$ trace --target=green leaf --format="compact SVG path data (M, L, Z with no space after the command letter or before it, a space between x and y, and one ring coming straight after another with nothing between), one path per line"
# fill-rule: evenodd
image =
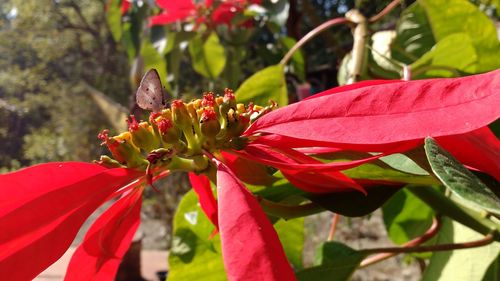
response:
M121 20L122 22L120 7L121 1L117 0L113 0L108 2L108 9L106 15L106 19L112 35L114 40L118 42L121 40L122 36L122 31Z
M288 104L288 100L287 91L284 74L284 69L282 65L278 64L273 66L268 67L256 73L243 82L243 83L235 93L238 102L245 103L252 102L259 105L267 105L270 99L278 103L278 105L283 106Z
M500 243L495 242L486 246L455 251L434 252L431 258L430 262L423 275L422 281L432 281L449 280L458 281L481 280L486 280L490 281L498 280L498 274L495 279L483 279L490 265L494 261L498 258L500 251ZM477 240L485 237L462 225L445 217L442 222L442 226L437 239L437 244L454 243L462 243Z
M397 154L393 154L379 158L379 160L385 163L391 167L398 170L403 172L406 173L417 175L429 175L428 172L423 169L411 159L403 154L395 153Z
M391 45L391 50L393 58L406 64L410 64L419 58L434 46L435 42L434 36L431 29L430 24L423 8L418 2L416 2L403 11L396 28L397 35Z
M384 222L389 236L392 241L398 244L402 244L424 234L431 225L434 212L431 208L411 193L404 188L397 193L388 201L384 205L382 209Z
M284 249L286 255L288 259L293 265L294 269L298 269L302 268L302 259L304 244L304 218L299 218L291 220L286 221L284 220L280 220L276 223L274 225Z
M459 197L474 205L500 215L500 199L483 183L471 172L446 151L440 147L432 138L426 138L425 143L425 151L432 169L435 174L443 184Z
M310 194L304 195L313 202L316 203L322 207L335 213L350 217L354 217L363 216L369 214L381 206L393 195L399 190L397 186L373 186L366 190L368 191L366 195L358 191L352 191L339 193L321 194Z
M213 79L219 76L223 70L225 66L226 62L225 52L224 47L220 44L219 39L216 33L212 32L205 41L200 35L191 40L189 44L189 52L191 56L192 60L192 64L195 71L207 78Z
M141 48L141 55L143 58L145 71L146 71L154 67L158 72L162 85L166 87L166 89L170 91L170 86L166 79L167 75L167 68L166 61L162 55L158 52L150 42L151 41L147 40L143 40Z
M366 255L351 248L341 243L335 242L326 242L321 245L319 249L317 258L319 265L297 272L297 277L299 281L341 281L348 280L362 260L366 257Z
M214 280L212 281L226 280L226 276L223 265L220 247L220 239L218 235L211 239L209 238L214 228L199 206L197 196L193 191L189 191L180 202L174 218L173 231L174 235L172 248L169 257L169 281L182 280Z
M428 65L431 65L441 67L450 67L465 72L472 73L476 73L477 71L479 61L478 59L478 55L469 35L465 33L455 33L444 38L438 42L434 48L412 64L410 68L415 69ZM449 77L453 76L454 73L447 70L436 69L434 70L427 71L426 74L432 76Z
M500 67L500 56L498 56L500 49L500 43L498 39L495 25L489 18L474 5L466 0L420 0L420 4L422 5L426 12L430 22L434 36L438 42L449 36L456 33L464 33L469 36L472 44L476 50L478 57L477 72L483 72L495 69ZM442 7L453 7L446 10ZM462 58L466 59L466 55Z

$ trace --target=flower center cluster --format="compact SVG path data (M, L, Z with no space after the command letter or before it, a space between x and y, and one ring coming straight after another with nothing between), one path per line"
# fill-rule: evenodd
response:
M106 144L113 157L101 156L100 164L112 167L124 167L143 169L149 171L153 168L162 168L172 170L183 170L200 172L208 167L207 153L215 153L219 150L230 149L241 149L245 142L240 136L253 121L277 107L274 102L265 107L258 106L251 104L247 106L236 102L235 96L232 90L225 88L223 96L217 96L211 92L205 93L202 99L197 99L187 103L180 100L173 100L170 108L164 109L160 112L152 112L149 117L149 121L138 122L133 115L127 120L129 130L111 138L107 129L97 136Z

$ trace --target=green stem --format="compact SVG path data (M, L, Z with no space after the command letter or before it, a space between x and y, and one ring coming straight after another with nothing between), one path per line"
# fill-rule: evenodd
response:
M476 212L461 207L435 189L428 186L408 185L406 188L416 196L438 212L472 229L484 235L492 234L495 241L500 241L500 225L497 224L482 216Z
M291 205L278 203L264 199L264 198L259 197L258 200L260 204L263 209L267 214L282 218L286 220L296 218L302 217L318 213L324 211L322 207L315 203L308 203L300 205Z

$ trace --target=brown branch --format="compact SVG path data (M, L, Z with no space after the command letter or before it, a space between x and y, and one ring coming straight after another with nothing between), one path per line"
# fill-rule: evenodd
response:
M307 42L318 34L331 27L336 25L350 23L350 21L345 18L336 18L327 21L320 25L315 28L309 32L303 37L288 51L280 62L280 64L285 65L286 65L296 51L302 47Z
M422 244L430 239L436 235L441 227L441 221L439 218L435 218L431 226L423 235L412 240L402 245L402 247L414 247ZM361 262L359 267L362 268L384 260L397 255L400 253L392 253L382 253L365 259Z
M494 238L493 234L487 234L484 238L477 240L469 242L450 244L445 244L426 246L404 247L399 247L377 248L362 250L361 252L368 254L381 253L408 253L429 252L446 251L462 249L473 248L487 245L494 242Z
M401 3L402 0L395 0L390 3L380 12L376 15L369 18L368 22L372 23L376 22L381 19L390 12Z
M340 217L341 216L337 213L334 213L332 219L332 223L327 240L328 241L332 241L334 237L336 230Z

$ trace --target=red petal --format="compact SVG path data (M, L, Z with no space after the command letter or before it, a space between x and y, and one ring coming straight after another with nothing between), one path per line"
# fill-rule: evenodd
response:
M132 239L140 223L140 217L142 188L137 188L125 195L116 202L96 220L88 231L82 243L74 253L67 270L65 278L66 281L86 280L105 281L114 279L119 266L122 259L130 245Z
M196 8L192 0L156 0L157 5L163 9L167 10L170 13L180 10L192 10L196 9Z
M500 142L487 126L482 128L465 134L448 136L436 138L436 140L442 147L448 151L462 163L471 167L490 174L500 181Z
M213 194L208 177L202 174L198 175L194 173L190 172L189 175L189 179L194 191L195 191L198 196L201 208L213 224L218 230L218 221L217 206L217 202Z
M125 15L123 14L127 13L131 6L131 2L130 1L132 0L122 0L121 7L121 15Z
M153 16L149 18L149 26L158 25L164 25L176 22L177 21L183 20L187 18L187 17L191 15L191 13L184 13L178 12L180 13L162 13L156 16Z
M105 201L121 187L143 174L131 170L119 168L115 169L107 169L94 164L74 162L52 163L38 165L0 176L1 191L3 195L0 199L0 270L0 276L9 276L10 280L30 280L59 258L70 245L84 221Z
M298 102L269 113L260 118L247 129L245 136L261 132L265 132L301 139L349 144L384 144L410 140L422 139L428 136L437 137L465 133L486 126L500 117L498 106L500 102L500 69L489 73L461 78L422 80L370 86L336 94L332 94Z
M249 192L229 169L221 162L215 160L217 167L217 178L219 205L219 221L223 259L229 281L240 280L283 281L296 280L292 269L286 257L276 232L254 196Z
M354 188L351 186L346 186L346 184L338 180L340 179L338 174L331 174L322 173L324 174L303 172L299 173L289 173L286 171L282 171L283 174L289 181L291 183L298 188L311 193L328 193L344 191L349 191ZM345 179L357 187L355 189L365 194L367 194L363 187L359 186L356 182L342 174L341 174Z

